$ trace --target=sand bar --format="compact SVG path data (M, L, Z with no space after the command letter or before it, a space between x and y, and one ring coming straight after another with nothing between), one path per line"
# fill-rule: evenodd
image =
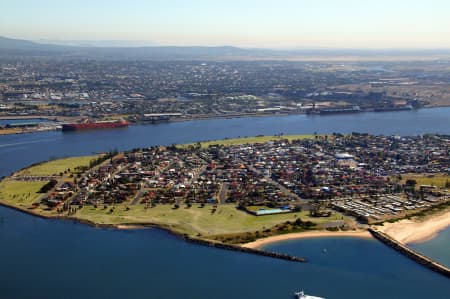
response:
M398 241L405 244L412 243L418 243L427 241L433 239L441 231L445 229L450 226L450 210L444 213L439 215L435 215L426 219L422 221L418 220L410 220L406 219L398 222L392 223L384 223L384 226L377 227L377 229L387 234Z
M310 238L333 237L347 237L368 238L372 238L371 234L365 230L360 230L358 231L340 231L336 232L328 231L314 231L297 233L293 233L273 236L265 238L260 239L253 242L247 243L242 245L243 247L252 248L259 248L265 245L278 242L289 240L305 238Z

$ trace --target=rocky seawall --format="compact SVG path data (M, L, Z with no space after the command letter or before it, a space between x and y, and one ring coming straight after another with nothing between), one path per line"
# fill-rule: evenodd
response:
M392 238L386 234L374 229L369 228L369 232L377 239L399 252L420 264L438 273L450 278L450 269L447 267L427 257L408 247Z

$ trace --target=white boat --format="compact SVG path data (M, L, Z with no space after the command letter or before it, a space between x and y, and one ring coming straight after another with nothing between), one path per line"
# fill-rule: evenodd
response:
M295 292L294 294L296 299L326 299L322 297L321 297L306 295L303 290L299 292Z

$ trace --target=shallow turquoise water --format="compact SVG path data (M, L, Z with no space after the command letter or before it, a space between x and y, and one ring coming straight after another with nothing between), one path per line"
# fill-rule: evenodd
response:
M440 232L436 237L429 241L421 243L411 244L409 246L418 251L447 266L450 267L450 226L448 228Z

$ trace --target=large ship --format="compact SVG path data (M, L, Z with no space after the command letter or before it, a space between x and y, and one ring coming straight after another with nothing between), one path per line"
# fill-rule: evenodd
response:
M383 112L400 111L407 111L415 109L412 107L414 106L407 104L409 105L397 106L388 106L378 107L373 110L376 112Z
M318 109L314 108L307 111L306 113L310 115L319 114L319 115L338 114L354 113L358 113L362 111L361 110L360 107L355 105L355 106L349 107L345 107L325 108L320 108Z
M302 291L298 292L295 292L294 295L296 299L324 299L326 298L320 297L307 295Z
M357 113L361 112L361 111L360 107L355 105L356 106L348 107L336 108L332 108L320 109L319 112L320 115L335 114L355 113Z
M62 124L62 131L73 131L80 130L97 129L118 128L123 127L127 127L129 124L129 122L122 120L108 120L106 121L86 121L78 123L74 123Z

